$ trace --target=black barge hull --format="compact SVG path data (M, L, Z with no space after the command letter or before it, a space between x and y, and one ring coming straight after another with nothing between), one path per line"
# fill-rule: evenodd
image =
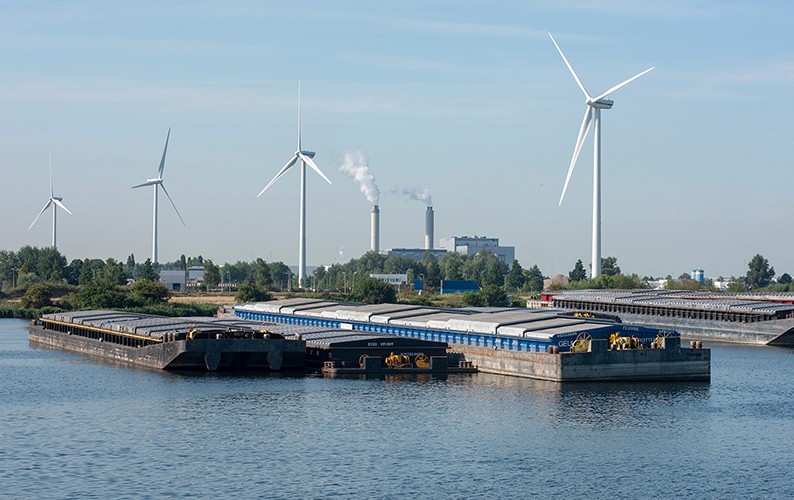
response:
M53 330L39 323L29 326L29 340L32 344L65 350L147 368L163 370L224 371L270 371L301 370L305 369L305 342L276 338L231 338L165 339L145 345L136 345L130 342L122 343L112 337L118 335L110 330L106 333L98 332L91 336Z

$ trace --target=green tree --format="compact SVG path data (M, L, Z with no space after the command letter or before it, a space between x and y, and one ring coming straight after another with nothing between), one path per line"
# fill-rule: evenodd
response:
M85 259L80 267L80 271L78 279L78 284L83 285L88 283L98 277L101 277L104 270L105 262L100 259Z
M396 303L396 291L394 287L376 278L366 276L361 278L357 279L353 287L352 296L353 300L370 304L389 303Z
M756 254L750 261L748 264L748 271L744 278L746 287L750 290L766 287L770 284L775 274L774 268L769 266L768 261L761 254Z
M735 278L730 281L727 287L726 291L730 293L738 293L746 291L745 283L743 278Z
M524 274L524 271L518 260L514 260L510 269L507 275L506 283L510 290L522 290L526 282L526 278Z
M481 289L478 293L480 297L480 302L483 306L494 307L506 307L511 305L508 299L508 297L503 287L492 285L487 285Z
M218 267L211 260L207 259L203 263L205 271L203 277L203 282L207 289L212 289L217 287L221 280L220 271Z
M614 275L621 274L621 270L617 263L617 258L612 256L610 256L601 258L601 268L602 274L611 276Z
M64 272L64 277L69 285L78 285L83 265L83 261L80 259L74 259L68 265Z
M792 277L787 273L783 273L782 275L778 277L777 282L779 284L790 284L792 281Z
M123 265L112 258L108 258L101 273L103 279L116 284L126 284L126 276L124 272Z
M442 257L440 261L440 266L442 275L442 279L451 280L458 280L463 279L464 275L463 273L464 263L463 257L458 252L447 252Z
M39 308L52 305L52 301L51 300L52 296L50 288L47 284L40 283L30 285L21 300L21 305L25 308Z
M581 259L578 259L576 262L573 270L569 272L569 281L581 281L587 279L587 274Z
M467 279L479 281L480 286L485 286L491 284L499 286L504 285L504 278L508 271L507 265L502 261L492 252L484 248L472 257L468 257L464 262L464 273Z
M264 290L268 290L272 285L273 281L268 264L262 258L257 258L253 264L253 276L256 286Z
M17 289L26 289L35 284L43 282L42 278L33 272L27 272L22 269L19 273L17 277Z
M171 298L171 291L162 283L158 281L146 280L141 279L136 281L130 289L129 297L129 301L136 305L156 305L165 303Z
M74 298L75 305L79 308L88 309L119 308L124 307L126 300L126 296L123 289L119 286L101 279L90 280L87 284L81 286Z
M270 301L273 297L266 291L250 280L247 280L241 283L235 296L235 300L240 303L251 302L257 302Z
M541 271L537 265L533 265L532 267L525 271L525 287L527 291L534 292L538 292L543 290L543 276Z
M125 273L131 278L135 279L136 268L137 268L135 260L134 254L130 254L127 258L126 262Z
M2 288L10 288L15 286L18 273L20 267L20 263L16 252L4 250L0 251L0 280L2 280Z
M287 288L293 275L289 267L282 262L272 262L268 264L274 287L277 287L282 290Z
M671 290L692 290L690 291L700 290L703 288L698 281L691 279L687 274L687 277L682 279L674 280L667 280L664 286L664 289Z
M141 267L139 271L138 277L142 280L146 280L155 281L159 279L157 274L154 269L151 259L148 257Z

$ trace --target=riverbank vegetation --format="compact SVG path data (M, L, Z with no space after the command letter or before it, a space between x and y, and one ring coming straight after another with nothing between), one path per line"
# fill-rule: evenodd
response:
M615 257L602 258L602 276L590 279L581 260L577 261L568 275L545 276L537 264L524 269L517 260L508 264L486 249L472 256L449 252L437 259L428 252L419 260L370 252L346 262L316 268L302 289L298 289L296 277L284 263L256 260L216 265L210 258L182 256L176 261L154 266L149 259L139 264L131 254L124 262L114 259L76 259L69 261L55 249L25 246L18 251L0 251L0 316L30 318L52 312L85 309L115 309L170 316L212 316L220 306L233 302L263 301L296 296L371 303L394 302L442 307L523 307L528 298L538 298L542 291L590 289L649 289L651 283L673 290L703 290L720 291L710 279L701 284L685 272L678 277L655 278L622 273ZM765 258L759 254L749 261L747 275L726 280L728 292L794 292L791 276L786 273L778 276ZM185 273L187 289L175 293L159 281L159 273L166 270ZM477 282L477 292L440 294L442 280L469 280ZM401 275L403 279L398 287L370 276L378 274ZM196 278L188 278L195 271Z

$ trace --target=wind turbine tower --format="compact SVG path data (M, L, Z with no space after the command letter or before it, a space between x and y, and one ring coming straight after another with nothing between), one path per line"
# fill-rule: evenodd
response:
M299 227L299 246L298 269L298 287L303 287L306 279L306 168L307 164L311 168L329 184L333 184L317 166L312 159L315 155L315 152L302 149L301 140L301 114L300 81L298 87L298 125L297 132L298 142L297 149L292 157L281 169L275 176L259 193L256 198L259 197L300 160L300 204Z
M153 186L153 232L152 255L152 264L158 264L158 190L162 189L176 212L182 224L186 227L185 223L169 194L166 189L163 183L163 174L168 144L170 137L170 127L169 127L162 157L158 169L158 173L157 177L150 179L143 183L132 187L132 189L148 186Z
M593 195L592 263L591 277L595 278L601 274L601 109L612 109L614 101L606 99L607 96L636 79L651 71L654 66L616 85L594 98L590 96L574 70L550 32L550 38L586 99L586 108L559 203L561 205L563 200L582 146L592 122L594 129L594 170Z
M51 159L51 153L50 156L49 162L50 170L50 195L48 201L29 227L29 231L49 207L52 207L52 248L57 250L57 208L59 207L68 213L71 214L71 213L62 202L63 198L54 195L53 186L52 164Z

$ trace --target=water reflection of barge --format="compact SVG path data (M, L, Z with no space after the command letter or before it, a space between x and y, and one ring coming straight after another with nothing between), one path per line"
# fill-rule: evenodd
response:
M682 347L679 334L673 331L619 323L609 319L566 316L547 311L507 308L483 310L444 309L403 304L386 304L370 305L313 299L294 298L279 301L239 305L234 308L236 316L249 320L272 322L278 324L391 335L447 343L483 372L559 381L613 381L710 380L710 350L698 346Z
M255 324L235 319L201 318L172 318L122 312L97 310L48 314L32 322L29 328L29 342L150 368L170 370L239 371L253 371L303 369L305 365L305 343L257 328Z

